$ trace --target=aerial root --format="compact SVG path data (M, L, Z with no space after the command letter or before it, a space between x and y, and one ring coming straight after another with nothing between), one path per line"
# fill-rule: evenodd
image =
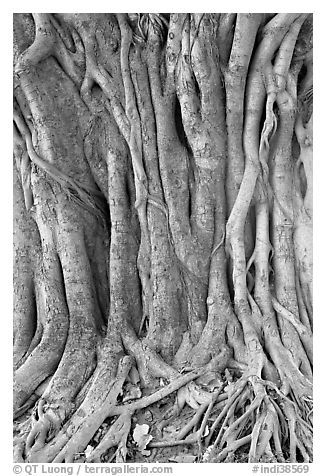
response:
M290 462L297 462L297 449L299 450L303 458L304 462L312 462L312 454L311 450L312 446L312 433L310 430L309 425L306 425L304 421L299 418L299 420L294 406L287 402L284 406L284 412L288 420L289 431L290 449Z
M40 399L38 406L37 417L27 438L24 455L23 443L17 439L15 459L21 462L26 455L29 461L68 463L73 462L79 457L88 462L100 463L111 448L116 448L109 461L124 462L127 456L127 440L132 424L132 415L136 412L156 403L174 392L178 392L172 411L168 418L168 423L179 414L187 402L195 411L183 427L167 439L153 440L148 443L147 448L151 449L187 445L196 445L200 459L205 462L225 462L232 461L241 447L247 446L245 451L249 453L249 462L281 462L312 461L312 443L311 402L309 398L297 400L292 392L286 397L274 383L246 373L235 382L223 382L215 392L206 392L195 383L197 378L204 376L208 366L193 370L189 373L179 374L166 385L153 393L128 403L119 404L117 399L123 390L123 384L135 360L129 356L124 356L119 362L117 374L111 385L106 399L101 406L93 412L77 419L78 410L61 430L62 419L53 404L44 411L45 399ZM109 417L111 422L107 432L94 448L92 438L103 423ZM51 441L54 435L58 437Z
M211 398L209 402L202 403L196 411L196 412L186 425L172 438L169 440L153 441L147 446L150 448L160 448L193 444L197 444L198 446L199 456L201 456L203 448L202 441L206 434L208 419L217 400L224 388L223 384L219 389L211 394ZM190 434L190 431L196 428L200 423L199 429ZM175 416L175 410L171 417Z
M205 445L208 446L214 433L218 426L221 422L223 418L228 412L232 406L233 404L241 394L245 386L245 382L241 378L238 382L238 387L230 398L228 398L224 407L218 416L215 420L213 424L205 441Z
M254 381L241 379L237 382L236 387L212 426L205 442L208 449L203 457L205 462L221 462L230 461L236 451L243 446L250 444L248 462L266 461L271 462L284 462L286 458L283 449L289 447L290 462L298 462L298 449L304 462L312 461L312 427L301 418L299 407L291 400L279 391L275 392L275 385L255 377ZM214 434L215 440L212 446L208 446ZM248 383L253 385L250 391ZM219 428L217 436L215 436L217 428Z

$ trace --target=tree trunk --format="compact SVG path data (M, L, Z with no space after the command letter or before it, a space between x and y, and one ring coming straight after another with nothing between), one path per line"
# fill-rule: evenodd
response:
M195 453L197 462L247 461L311 462L312 454L312 15L304 14L14 14L14 381L15 461L48 462L165 461L168 446ZM150 409L149 432L135 451L130 443L134 430L146 421ZM180 421L183 429L169 433L163 429Z

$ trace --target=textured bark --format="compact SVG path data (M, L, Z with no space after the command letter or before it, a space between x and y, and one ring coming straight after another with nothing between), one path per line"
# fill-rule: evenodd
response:
M236 461L242 451L249 461L312 461L312 16L307 14L247 14L14 14L14 378L15 460L28 462L125 461L132 457L129 441L137 416L147 408L168 401L166 413L152 424L151 452L143 461L149 461L169 446L194 445L198 462ZM183 429L168 440L162 434L165 425L183 417ZM193 408L190 419L185 407Z

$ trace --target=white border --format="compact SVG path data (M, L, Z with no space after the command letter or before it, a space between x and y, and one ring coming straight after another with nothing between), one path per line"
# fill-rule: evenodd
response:
M1 341L0 402L0 445L2 457L0 464L1 474L12 474L12 420L11 416L12 400L12 283L12 130L11 122L12 106L12 12L37 11L73 11L84 12L125 11L130 12L135 10L144 12L155 11L170 12L199 11L213 11L256 12L265 11L290 12L297 11L314 13L314 145L314 156L316 163L314 174L314 289L315 320L314 359L315 364L314 383L315 419L314 442L314 461L308 474L318 475L325 474L326 456L326 427L325 412L326 391L325 387L326 373L324 365L326 338L325 326L326 270L325 254L326 234L326 189L325 146L323 142L326 122L325 86L325 47L326 17L321 1L297 2L274 1L269 3L230 1L221 4L199 0L197 4L193 2L134 2L119 0L119 2L100 2L92 1L88 4L84 3L63 1L49 2L32 1L8 3L2 6L1 49L1 59L2 71L0 76L2 96L1 127L1 178L0 185L1 221L1 259L0 263L1 275ZM222 470L223 475L236 474L250 474L252 465L224 464L222 468L211 465L205 465L205 472L212 474ZM198 472L198 466L180 464L174 466L174 474ZM5 463L2 470L1 463Z

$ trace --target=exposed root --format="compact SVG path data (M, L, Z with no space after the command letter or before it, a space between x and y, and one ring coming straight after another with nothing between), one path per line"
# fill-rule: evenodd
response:
M114 431L109 430L108 434L104 438L91 454L89 458L93 459L93 457L98 461L103 453L108 449L114 446L118 446L118 451L116 457L122 458L126 456L125 446L125 442L130 430L130 420L133 413L137 410L144 408L156 402L169 395L179 388L203 373L203 369L198 369L186 375L183 375L166 386L151 395L137 400L133 403L122 405L113 404L112 394L110 394L108 399L103 406L90 417L85 419L84 423L76 434L71 438L66 446L52 462L73 462L75 455L82 452L95 432L107 417L118 416L118 418L111 428L115 427Z
M290 462L298 462L297 449L298 449L304 462L312 461L312 427L302 419L302 413L297 405L278 390L274 384L260 379L256 375L247 379L243 378L238 381L229 399L212 426L209 435L206 439L206 445L208 445L215 431L219 426L219 430L206 462L220 462L229 460L239 448L250 443L248 462L271 461L284 462L290 458Z
M101 463L101 456L109 449L114 446L118 447L115 455L116 459L116 462L126 462L127 449L126 444L131 425L131 413L127 411L125 413L121 414L95 449L91 453L86 460L88 462L94 462Z
M202 445L202 441L205 435L205 432L207 428L208 419L219 395L220 395L225 385L222 385L217 391L210 394L210 401L201 404L194 415L184 427L175 435L173 439L167 440L155 441L150 443L148 447L155 448L162 448L172 446L187 445L195 443L198 445L199 456L201 455L203 446ZM199 429L190 434L191 430L195 429L200 423ZM176 413L175 410L172 414L172 420ZM178 406L178 398L175 405Z
M22 437L20 437L14 440L14 444L13 461L17 463L23 463L25 462L24 455L25 443L25 439Z
M53 457L56 462L71 461L74 457L74 455L83 451L98 428L102 424L110 410L115 404L124 382L129 372L133 362L132 358L128 356L121 359L119 364L116 378L112 385L105 403L97 409L90 415L85 415L82 410L82 418L78 418L78 409L75 414L77 418L72 418L59 433L53 444L45 445L41 448L35 449L29 453L29 461L53 461Z
M274 461L308 462L312 460L312 443L311 400L306 398L297 402L293 392L286 396L274 383L262 379L256 375L248 375L248 371L235 382L229 381L222 382L218 389L212 392L204 391L194 380L202 381L207 373L211 373L209 364L185 374L179 374L163 387L151 394L121 405L118 398L134 361L131 357L125 356L120 361L118 370L105 402L89 414L79 414L78 410L60 431L63 416L59 417L51 408L44 412L45 404L43 398L38 401L37 417L24 445L22 439L18 439L15 452L15 460L37 462L73 463L77 458L89 462L100 463L110 449L117 448L111 457L117 462L125 462L127 457L127 441L132 425L132 416L138 411L155 404L178 390L175 403L164 426L169 423L173 424L173 419L180 414L186 403L196 411L180 430L167 439L158 440L154 439L146 446L150 449L189 445L196 445L199 457L206 462L224 462L233 461L239 449L246 446L249 456L249 462ZM111 419L110 427L95 447L92 442L92 449L85 454L86 448L99 428L107 418ZM158 433L162 434L163 424Z
M37 277L42 283L26 296L36 307L28 345L18 345L16 360L15 417L22 416L35 403L32 416L20 424L13 457L18 462L90 463L125 462L133 449L129 442L136 422L150 421L145 446L137 445L143 456L148 456L148 449L189 446L197 450L197 460L205 462L230 462L245 452L249 462L312 462L312 120L298 110L297 90L311 103L312 63L305 59L306 79L295 53L307 14L291 14L229 14L138 14L85 17L81 14L68 15L34 14L35 38L23 52L18 45L15 72L15 152L24 203L41 237L40 268L28 269L29 284ZM110 242L110 251L95 274L93 267L103 247L98 241ZM75 95L64 101L59 96L72 78ZM103 234L86 232L95 222L93 215L103 222ZM102 175L105 198L96 186L93 174L98 164L97 176ZM86 215L75 215L76 203L91 213L89 222L81 223ZM86 130L88 139L87 168L82 164ZM91 138L96 117L102 123L95 141ZM108 321L106 339L102 334L101 319ZM20 230L19 243L23 243L28 232ZM150 407L151 420L140 410ZM48 112L58 102L53 115ZM24 320L20 314L16 327Z
M182 444L184 437L190 432L192 428L200 423L202 415L206 411L204 420L195 436L191 435L186 439L187 443L197 442L199 446L206 427L206 422L214 403L221 392L222 386L217 392L210 394L202 390L193 383L188 389L187 384L204 374L207 369L201 368L182 375L178 374L171 382L152 394L126 404L119 405L117 400L133 362L130 357L126 356L120 360L117 375L105 402L90 415L86 415L78 421L76 417L79 412L75 413L70 421L60 430L61 419L55 419L53 412L43 412L44 401L40 399L38 407L38 419L34 424L27 438L25 449L25 455L30 462L42 462L46 461L61 462L73 462L78 455L82 455L93 436L104 421L110 417L117 417L107 433L86 459L89 462L100 462L102 456L111 448L117 446L115 457L116 461L125 461L127 452L126 443L131 428L131 417L135 412L158 402L179 389L186 388L193 403L198 406L198 401L202 402L195 416L177 437L178 444ZM50 440L56 433L56 438L52 441Z
M294 406L287 402L284 406L284 412L288 420L289 431L290 463L297 462L297 449L299 450L302 456L304 462L312 462L312 454L311 450L312 446L312 436L311 429L304 424L300 418L298 419Z
M57 433L60 427L60 418L55 413L52 409L48 409L46 413L44 411L45 400L41 397L38 402L37 409L37 420L34 416L34 423L26 441L26 446L25 451L28 452L33 448L34 451L37 451L38 449L43 447L46 441L50 440L53 435Z

